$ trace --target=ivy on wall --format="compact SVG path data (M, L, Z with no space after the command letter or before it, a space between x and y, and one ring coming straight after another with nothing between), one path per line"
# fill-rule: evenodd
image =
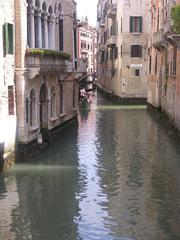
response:
M180 34L180 5L178 5L174 7L171 9L171 14L173 21L173 27L176 33L179 34Z
M51 50L45 49L35 49L30 48L26 49L26 56L34 56L49 57L47 56L55 57L66 60L70 60L70 54L60 51Z

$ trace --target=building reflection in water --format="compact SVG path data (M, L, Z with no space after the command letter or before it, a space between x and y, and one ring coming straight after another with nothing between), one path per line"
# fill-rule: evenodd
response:
M108 108L108 111L102 111L102 119L97 128L101 137L101 156L99 160L99 175L102 182L101 183L108 197L107 211L117 224L110 226L112 232L119 236L125 236L143 240L156 239L167 239L167 234L172 239L176 239L180 234L178 226L180 222L179 214L180 207L178 199L180 199L179 190L179 183L177 187L177 178L179 179L176 167L179 159L180 153L177 151L178 147L176 143L172 143L162 126L158 124L147 114L146 110L131 109L127 110L116 110Z
M0 240L18 240L22 239L43 240L78 240L85 239L120 240L125 239L152 240L163 239L174 240L180 238L180 172L180 151L179 146L172 136L168 134L167 129L160 125L160 120L156 119L144 109L127 106L120 106L106 102L98 97L99 106L94 100L89 110L84 110L79 117L78 125L74 124L65 129L61 133L48 148L27 164L18 164L9 171L0 174Z
M1 194L0 203L0 231L2 240L18 240L23 239L42 240L77 239L77 231L76 224L74 221L74 216L77 215L78 207L78 203L75 197L76 185L77 187L78 172L76 166L77 153L76 146L76 137L72 137L73 135L77 136L77 125L69 126L70 135L66 130L56 139L54 144L27 164L18 164L8 172L5 172L6 177L1 177L1 185L4 190ZM72 145L70 153L66 150Z

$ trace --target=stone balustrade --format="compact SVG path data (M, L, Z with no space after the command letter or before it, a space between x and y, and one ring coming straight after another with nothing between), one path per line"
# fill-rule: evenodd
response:
M159 30L153 34L152 43L155 47L156 46L164 43L165 41L163 35L164 31L165 30L161 29Z

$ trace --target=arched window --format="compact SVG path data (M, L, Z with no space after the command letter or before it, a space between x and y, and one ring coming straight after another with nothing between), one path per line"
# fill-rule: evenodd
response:
M42 7L42 12L41 21L41 25L42 31L41 29L42 33L42 48L45 48L45 36L46 38L45 31L45 24L46 18L45 20L46 16L46 11L47 7L46 9L46 4L47 3L43 2Z
M32 26L32 22L31 24L32 19L31 18L32 14L31 10L32 12L31 4L32 6L32 0L26 0L27 4L27 44L29 47L33 47L31 41L32 28L31 30Z
M54 14L57 15L58 10L58 6L56 1L54 9Z
M56 94L55 89L53 86L51 89L51 118L56 117Z
M53 39L54 37L52 33L53 33L52 28L53 28L52 17L53 11L51 5L50 5L48 9L48 47L49 49L53 48L53 44L51 43L53 43Z
M36 125L36 115L37 117L36 110L36 98L34 89L32 89L30 93L30 126L32 127Z
M43 83L40 90L39 99L40 105L39 109L39 113L40 127L43 128L47 128L48 126L48 91L47 87L45 83Z
M63 92L63 87L61 83L60 88L60 114L62 114L64 110L64 105Z
M35 40L35 48L38 48L39 46L38 38L39 34L39 27L38 18L38 14L40 7L40 5L39 0L36 0L35 3L34 18L34 26Z
M62 51L64 50L64 40L63 42L64 36L64 22L62 8L61 4L58 5L59 19L59 50Z
M73 87L73 108L76 108L76 86L74 82Z

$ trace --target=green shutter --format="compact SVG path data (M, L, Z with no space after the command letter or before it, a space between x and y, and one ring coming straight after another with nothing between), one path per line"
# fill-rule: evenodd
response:
M142 17L139 18L140 24L140 32L142 32Z
M133 17L130 17L130 33L134 32L133 31Z
M6 56L8 48L8 41L7 28L7 24L4 24L3 27L3 55Z
M13 24L9 24L8 22L8 39L9 43L8 54L13 54Z
M13 54L13 24L5 23L3 26L3 48L4 56L6 56L8 54Z

